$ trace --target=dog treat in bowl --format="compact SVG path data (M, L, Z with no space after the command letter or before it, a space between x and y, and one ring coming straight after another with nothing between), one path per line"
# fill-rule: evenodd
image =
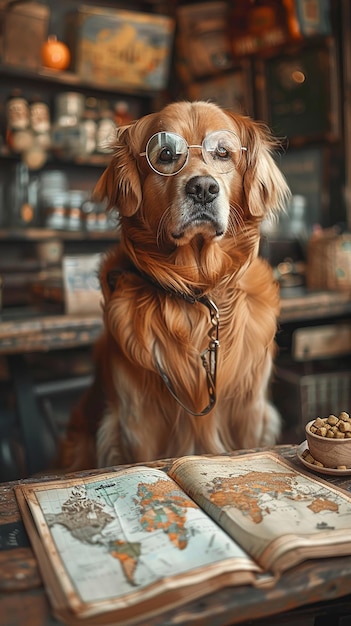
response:
M332 414L324 418L319 417L311 421L306 425L305 429L308 446L308 451L303 457L309 462L318 466L336 469L344 469L351 468L351 420L350 415L344 411L337 416ZM306 457L308 453L312 460Z
M342 439L351 437L351 419L348 413L344 412L341 412L338 417L332 414L327 418L318 418L311 423L310 430L311 432L320 436L330 438L338 438Z

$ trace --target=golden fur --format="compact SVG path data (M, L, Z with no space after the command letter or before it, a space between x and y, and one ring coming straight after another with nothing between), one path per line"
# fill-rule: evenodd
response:
M282 209L289 192L285 181L271 156L276 144L266 129L249 118L231 113L205 102L181 102L168 105L161 112L151 114L119 130L113 157L96 188L96 197L108 199L109 209L117 208L120 216L121 241L104 259L100 275L103 297L104 331L95 348L96 378L72 414L60 456L60 466L70 470L143 461L195 453L214 453L274 443L279 435L279 416L267 399L267 388L270 378L279 305L279 293L269 265L258 256L260 222L264 218ZM150 136L163 129L183 135L189 145L200 144L207 133L221 129L235 130L246 150L237 168L226 174L214 174L204 162L199 149L191 149L187 166L175 176L164 177L154 172L141 155ZM220 322L216 405L207 415L196 417L185 410L172 396L157 370L156 355L182 402L193 411L200 413L209 402L205 371L199 354L208 346L211 325L208 308L201 302L187 299L207 294L218 306ZM184 188L192 177L214 176L219 186L219 196L198 215Z

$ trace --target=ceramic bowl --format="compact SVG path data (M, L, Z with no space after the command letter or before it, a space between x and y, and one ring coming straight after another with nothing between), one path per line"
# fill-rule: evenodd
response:
M351 468L351 438L339 439L331 439L311 432L310 428L314 421L314 419L306 424L305 429L306 437L310 453L314 459L318 461L328 468L338 468L342 467Z

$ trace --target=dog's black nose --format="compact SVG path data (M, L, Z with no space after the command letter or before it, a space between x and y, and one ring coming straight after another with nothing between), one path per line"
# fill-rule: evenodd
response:
M191 197L194 203L203 205L207 203L211 202L218 196L219 192L219 186L217 182L213 177L209 176L195 176L187 182L185 190L187 195Z

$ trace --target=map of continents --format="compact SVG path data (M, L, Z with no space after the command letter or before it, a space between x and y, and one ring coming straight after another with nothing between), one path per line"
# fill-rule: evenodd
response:
M222 508L229 506L234 507L256 524L260 524L266 516L272 512L272 503L282 500L300 503L305 502L307 508L313 513L317 514L326 511L339 513L339 505L337 501L327 496L323 490L314 494L302 488L294 473L266 472L250 471L243 475L223 477L214 477L208 485L208 495L211 502Z
M122 496L115 483L111 482L95 486L78 486L72 489L69 498L63 502L59 513L46 513L46 519L50 527L59 524L65 527L75 539L84 543L103 544L111 556L120 562L125 578L131 585L135 585L134 576L142 550L142 542L138 541L134 542L126 540L123 536L106 540L102 532L107 525L115 521L114 502ZM154 482L138 482L134 504L138 511L138 522L141 529L147 533L151 533L161 530L168 538L169 542L179 550L183 550L187 547L189 539L189 532L185 526L187 519L187 511L197 506L168 479L159 478Z

